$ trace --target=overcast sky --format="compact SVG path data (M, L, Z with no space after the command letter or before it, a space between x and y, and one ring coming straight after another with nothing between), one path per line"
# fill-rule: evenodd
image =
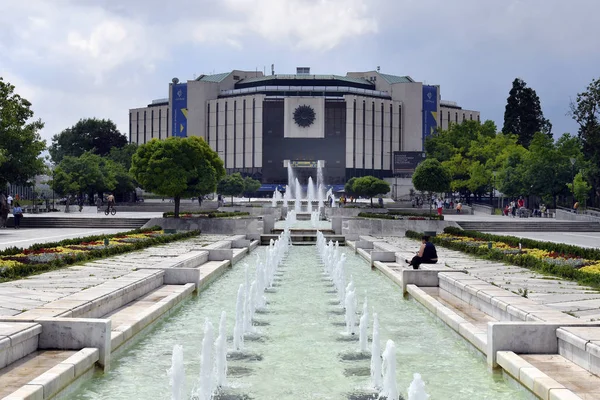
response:
M310 66L313 73L344 74L349 71L372 70L381 65L381 72L410 76L419 81L441 85L442 99L458 101L464 108L480 110L484 119L493 119L501 129L505 104L513 79L519 76L538 92L545 116L553 122L555 135L565 132L576 133L577 127L567 115L569 102L595 78L600 78L600 0L212 0L0 0L0 76L16 86L17 92L31 101L36 115L47 124L41 135L46 139L77 122L82 117L112 118L123 133L128 134L128 109L147 105L152 99L168 97L168 84L173 77L186 80L203 73L223 72L235 69L268 69L273 62L277 73L295 73L295 66Z

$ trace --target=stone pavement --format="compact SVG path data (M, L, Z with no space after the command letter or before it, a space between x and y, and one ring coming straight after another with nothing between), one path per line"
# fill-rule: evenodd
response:
M128 230L130 229L98 229L90 228L60 228L52 229L26 228L18 229L9 228L5 229L0 229L0 251L10 247L21 247L26 248L36 243L43 243L60 241L66 239L94 235L109 234L113 234Z
M579 318L583 321L600 321L600 291L585 286L581 286L574 282L540 274L525 268L503 264L498 262L484 260L463 253L438 246L438 255L449 267L457 269L466 269L469 274L506 290L520 294L526 290L528 298L534 301ZM405 253L414 254L418 250L419 242L405 237L387 237L382 239L400 249Z
M217 241L224 239L232 235L201 235L201 236L117 256L93 261L87 263L45 273L10 282L0 283L0 316L9 316L18 314L80 291L87 288L95 286L130 273L134 270L159 264L163 262L166 258L175 257Z

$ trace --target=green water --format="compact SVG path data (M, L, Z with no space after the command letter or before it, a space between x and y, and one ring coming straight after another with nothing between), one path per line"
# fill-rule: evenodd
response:
M246 394L254 399L346 399L349 393L369 387L369 360L342 361L340 355L358 351L358 341L341 340L344 318L340 306L334 304L336 297L325 277L314 246L297 246L292 248L281 269L273 292L265 293L268 301L267 313L256 315L260 341L246 341L245 351L262 356L262 361L231 361L228 382L234 392ZM397 348L397 378L400 391L405 396L414 372L421 372L432 400L470 399L514 400L531 398L526 392L511 387L499 376L488 372L484 359L417 303L403 299L399 288L379 273L371 271L367 263L353 254L349 249L343 249L347 256L347 281L352 276L356 285L360 310L366 290L370 307L374 307L379 316L382 350L388 338L395 341ZM173 315L163 321L134 346L112 361L112 371L87 382L71 399L170 399L169 381L166 372L170 365L173 344L183 344L188 394L198 379L200 351L204 320L208 317L217 328L221 310L228 312L228 333L232 333L237 289L244 280L244 261L254 270L255 255L250 255L196 298L189 301ZM265 249L260 248L256 251L262 255Z

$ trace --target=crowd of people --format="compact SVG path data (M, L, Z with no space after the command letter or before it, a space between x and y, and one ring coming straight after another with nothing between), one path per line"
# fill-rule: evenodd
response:
M437 210L437 214L441 216L445 210L454 210L459 215L462 211L463 206L460 199L455 199L432 196L430 204ZM423 198L418 196L414 196L411 201L413 208L423 208Z

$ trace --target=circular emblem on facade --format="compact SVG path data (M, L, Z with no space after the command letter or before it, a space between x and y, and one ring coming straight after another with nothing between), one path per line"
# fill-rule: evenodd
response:
M316 116L314 109L310 106L306 105L301 105L296 108L294 112L294 120L297 125L301 127L308 127L313 124Z

